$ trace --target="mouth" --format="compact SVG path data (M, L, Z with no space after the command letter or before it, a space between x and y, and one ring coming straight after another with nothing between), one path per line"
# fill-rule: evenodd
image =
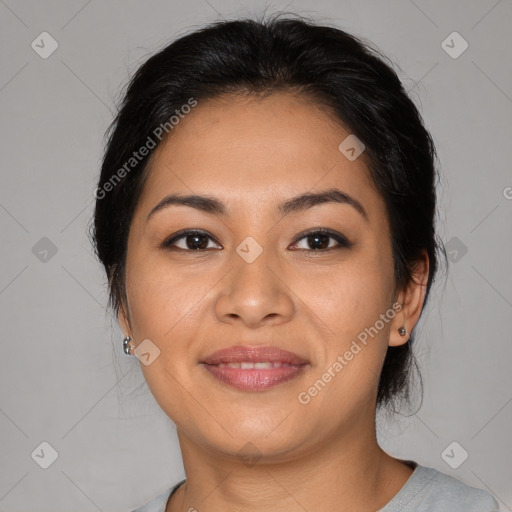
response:
M235 346L215 352L200 362L203 367L211 375L220 381L239 390L250 391L259 391L267 389L291 380L299 376L309 366L309 362L292 352L269 346L259 346L255 347L243 346Z

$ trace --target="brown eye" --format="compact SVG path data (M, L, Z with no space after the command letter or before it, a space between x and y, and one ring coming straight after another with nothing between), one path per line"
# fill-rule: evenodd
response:
M315 230L307 233L296 241L293 245L302 240L306 240L307 247L299 248L301 250L323 251L328 249L347 248L353 245L344 235L336 232L325 230ZM334 240L334 245L330 242Z
M215 239L205 232L199 231L190 231L183 231L174 235L163 243L162 247L187 251L202 251L208 249L208 243L210 240L216 242ZM177 242L183 240L184 242L179 247Z

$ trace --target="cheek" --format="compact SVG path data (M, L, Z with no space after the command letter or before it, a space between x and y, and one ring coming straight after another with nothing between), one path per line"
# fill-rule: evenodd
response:
M393 273L391 254L367 249L334 270L321 279L308 279L303 281L302 295L307 298L307 304L322 321L317 325L326 325L328 330L324 340L324 353L315 372L316 377L321 377L329 370L337 378L324 377L331 382L329 386L330 392L325 394L323 400L343 401L347 399L345 392L350 389L354 401L363 400L378 383L376 375L379 374L388 346L390 323L395 314L392 308Z
M187 279L182 270L176 270L166 263L164 258L146 258L150 263L146 265L138 264L134 258L134 262L127 273L127 293L135 331L141 336L150 337L150 334L159 338L166 333L185 315L190 312L207 291L207 284L201 279Z
M159 355L147 366L141 363L141 369L148 386L156 400L167 414L179 423L181 418L198 414L184 389L194 389L195 361L193 354L197 351L197 344L203 336L198 332L201 327L201 311L208 299L207 291L216 283L200 276L193 280L182 272L173 271L164 261L157 262L154 257L150 265L145 266L133 264L127 275L127 290L136 344L148 338L159 348Z
M374 251L362 251L349 260L320 274L303 276L300 293L306 298L306 302L340 338L345 340L357 334L357 331L373 324L391 305L393 284L392 273L392 266L389 258Z

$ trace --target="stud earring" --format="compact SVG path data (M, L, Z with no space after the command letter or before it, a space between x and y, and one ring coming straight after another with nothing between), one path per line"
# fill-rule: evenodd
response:
M123 343L123 349L125 354L128 355L132 355L132 351L136 348L135 347L131 342L130 344L131 338L128 336L124 338Z
M404 335L408 334L405 327L405 311L404 313L404 325L402 327L398 328L398 333L399 331L400 336L406 336Z

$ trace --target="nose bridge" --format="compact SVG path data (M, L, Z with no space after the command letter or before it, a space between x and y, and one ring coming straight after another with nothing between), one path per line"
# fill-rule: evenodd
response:
M271 273L272 262L274 259L272 256L272 248L262 246L252 237L248 237L236 247L236 255L233 255L234 274L239 277L236 281L237 287L247 287L248 289L265 288L271 285L268 274Z
M234 250L232 256L232 271L226 276L228 280L227 286L218 300L216 306L218 317L229 318L237 317L246 323L254 326L269 317L276 318L276 317L287 318L292 314L293 304L285 286L279 276L279 272L276 266L277 258L274 250L259 243L255 237L247 236Z
M276 292L275 273L271 271L274 259L272 252L272 248L262 246L254 237L249 236L240 243L236 248L236 254L233 254L233 274L232 293L238 293L238 300L256 304L256 301L261 301L265 295L270 295Z

